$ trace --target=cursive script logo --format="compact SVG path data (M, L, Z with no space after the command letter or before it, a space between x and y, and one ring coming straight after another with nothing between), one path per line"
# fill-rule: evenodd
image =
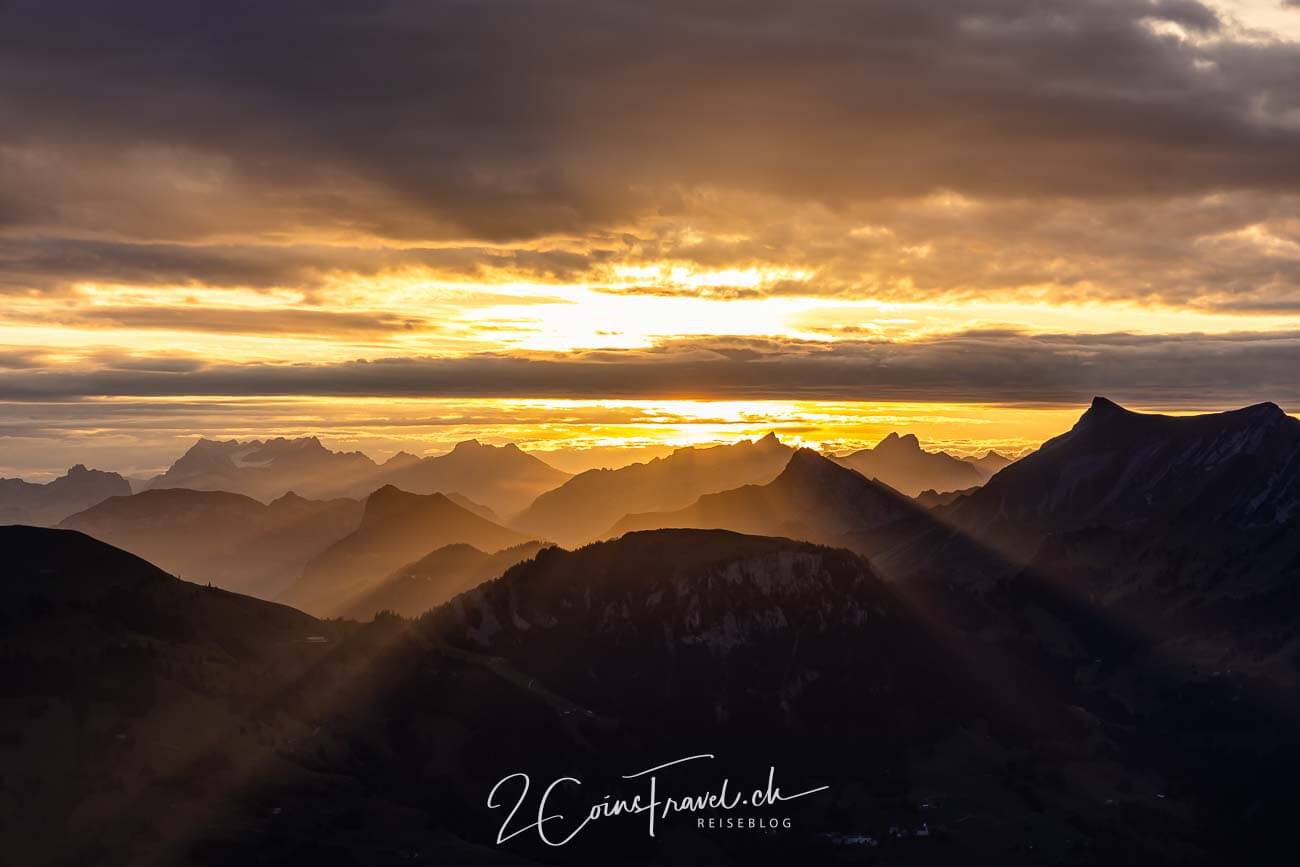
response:
M656 835L656 823L674 814L707 811L733 811L739 809L761 809L818 793L830 787L823 786L785 795L775 781L775 766L769 767L766 784L747 793L737 788L733 790L730 779L723 779L717 790L677 797L661 795L658 775L670 768L690 762L714 759L714 754L699 754L681 758L622 776L623 780L644 780L647 787L645 791L630 798L614 798L608 794L591 806L580 820L566 820L565 814L548 812L548 802L560 786L581 787L583 781L574 777L560 777L546 786L537 802L535 821L514 828L516 817L524 808L532 785L529 775L521 772L508 775L497 782L488 795L487 806L491 809L502 809L510 803L503 796L512 788L517 788L517 796L497 835L497 845L534 830L542 842L556 848L570 842L591 823L623 815L646 815L649 837Z

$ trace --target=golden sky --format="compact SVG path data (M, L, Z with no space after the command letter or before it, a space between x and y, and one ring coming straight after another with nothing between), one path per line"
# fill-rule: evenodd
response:
M1291 410L1300 397L1300 7L1277 0L979 0L720 4L567 2L541 4L337 4L309 15L291 5L233 7L217 18L190 4L85 4L75 31L43 18L69 11L1 11L0 102L11 121L0 130L0 475L48 476L77 461L141 474L167 464L195 438L318 434L334 447L436 454L463 437L519 442L570 468L777 431L788 440L834 448L868 445L892 430L917 432L929 448L1022 451L1067 428L1094 393L1153 410L1192 411L1274 400Z

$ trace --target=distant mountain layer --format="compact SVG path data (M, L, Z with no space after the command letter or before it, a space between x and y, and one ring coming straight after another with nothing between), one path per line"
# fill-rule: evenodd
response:
M868 477L879 481L910 497L914 497L928 489L943 492L966 489L983 483L989 475L986 469L943 452L928 452L921 449L917 437L911 434L901 436L892 432L874 448L865 449L834 459L840 463Z
M442 494L417 495L387 485L365 499L363 517L356 529L326 548L305 565L301 579L284 596L286 602L321 616L334 616L354 609L356 604L399 568L445 546L460 543L491 553L530 541L519 534L469 511Z
M984 456L977 458L966 458L965 460L975 466L987 480L1014 461L990 449Z
M406 617L416 617L487 580L497 577L510 567L534 556L549 544L533 541L488 553L467 544L460 543L444 546L397 570L355 602L342 609L341 616L367 621L382 611L391 611Z
M539 494L564 482L569 476L512 445L497 447L470 441L459 443L449 454L421 459L403 452L379 465L360 452L332 452L315 437L247 442L200 440L164 473L147 483L149 488L181 488L230 491L268 502L292 490L309 498L364 497L386 484L414 493L459 494L500 514L511 514L523 508Z
M632 514L619 521L607 534L613 536L632 531L666 528L717 528L757 535L787 537L841 546L851 543L851 536L868 532L920 513L921 509L899 493L810 450L801 448L792 455L778 478L765 485L750 485L698 498L694 504L676 511Z
M70 515L111 497L129 495L131 491L129 482L117 473L88 469L79 463L68 470L65 475L45 484L37 484L14 478L0 479L0 524L53 525Z
M504 518L523 510L539 495L561 485L571 478L569 474L556 469L512 444L493 446L471 440L457 444L449 454L426 458L382 471L376 480L383 484L390 484L411 493L428 494L437 492L461 494L488 507Z
M766 483L780 473L793 451L770 434L755 442L746 441L724 446L679 449L669 456L616 469L593 469L573 477L558 488L540 496L510 524L527 533L573 547L599 537L623 516L639 512L669 510L685 507L701 495L745 485Z
M138 555L183 578L265 598L275 598L297 579L306 563L331 544L354 530L361 520L362 503L351 499L315 501L289 493L267 504L243 495L220 491L196 491L184 489L156 489L129 496L114 497L64 520L60 526L79 531Z
M947 492L940 492L930 489L923 491L914 498L918 504L928 509L949 505L961 497L974 492L979 487L972 487L967 489Z

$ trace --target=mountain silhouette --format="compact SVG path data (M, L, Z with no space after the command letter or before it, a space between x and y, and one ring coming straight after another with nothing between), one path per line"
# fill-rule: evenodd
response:
M503 573L507 568L532 557L549 545L535 541L512 546L493 553L487 553L467 544L459 543L441 547L418 560L399 568L359 599L342 610L341 616L367 621L382 611L390 611L406 617L416 617L451 598Z
M687 506L702 494L721 491L747 484L763 484L775 477L783 469L792 451L770 433L759 440L706 448L682 448L668 456L615 469L594 469L578 474L556 489L541 495L510 524L522 531L572 546L597 538L623 516L634 513L675 509Z
M986 454L978 458L966 458L965 460L977 468L986 480L994 475L1002 469L1014 461L993 450L989 450Z
M357 486L365 487L379 469L370 458L359 452L340 453L329 450L315 436L295 439L280 438L248 441L200 439L166 471L148 482L147 489L184 488L195 490L217 490L240 494L264 501L273 500L292 490L312 499L355 495Z
M834 459L839 463L857 471L865 476L879 481L910 497L914 497L930 488L941 493L964 489L981 484L988 476L982 468L943 452L929 452L922 450L916 435L891 433L872 448L864 449Z
M0 821L5 863L39 866L60 864L171 864L210 867L235 864L397 863L412 860L403 854L373 858L405 845L431 863L518 867L529 863L488 845L472 845L450 833L443 819L413 816L400 795L383 788L408 784L400 766L358 760L368 742L410 763L421 749L389 719L388 698L400 686L405 718L428 736L434 731L473 767L489 767L514 726L525 726L539 744L563 744L551 715L519 688L488 669L410 641L399 623L323 622L284 606L178 580L139 558L75 531L0 526L6 560L0 583L0 675L3 679L0 767L23 780L20 796L6 787ZM456 762L417 762L442 799L458 785Z
M628 833L636 833L644 863L721 863L788 863L799 853L833 864L843 853L826 834L864 833L921 863L1041 863L1040 853L1015 844L1026 837L1085 853L1094 840L1152 863L1206 862L1202 815L1185 782L1160 777L1201 754L1185 746L1195 715L1171 736L1162 717L1150 741L1165 736L1164 750L1131 751L1133 719L1093 699L1085 682L1004 626L969 641L937 626L859 555L810 543L711 530L637 532L570 552L549 547L414 621L322 622L291 609L176 580L137 558L71 531L6 528L0 534L12 563L0 587L0 673L6 681L0 763L27 780L7 819L23 827L6 854L20 863L140 863L166 851L168 863L207 865L238 863L513 863L513 852L555 861L540 843L493 844L503 815L483 808L484 793L506 775L524 770L544 781L572 775L594 794L628 791L620 774L712 749L718 759L664 776L661 792L703 792L725 779L761 787L770 767L786 793L829 785L828 794L793 802L798 826L776 835L696 833L694 817L666 819L655 839L622 822L594 828L565 856L576 864L627 863ZM1020 668L981 671L979 643L1011 642ZM374 502L374 517L392 521L407 494ZM892 837L890 827L939 835L939 840ZM1024 618L1042 630L1049 622L1036 606ZM1132 815L1160 817L1158 836ZM1154 793L1167 791L1176 805L1163 813ZM804 469L830 473L815 454ZM77 786L57 772L75 768ZM1277 791L1256 775L1250 785Z
M516 532L485 519L460 506L443 494L418 495L402 491L390 485L379 489L366 498L362 517L358 528L332 544L307 563L300 578L283 598L289 603L322 616L331 616L348 609L398 568L449 544L461 543L492 552L529 541Z
M751 736L766 732L874 733L881 740L860 747L874 751L898 737L923 740L974 709L949 661L863 559L849 552L796 541L744 535L725 531L676 529L633 533L576 550L548 549L429 613L423 621L436 637L463 649L503 658L596 715L648 721L659 717L675 731L737 729ZM930 686L941 677L953 685L946 696Z
M129 496L113 497L64 520L59 526L82 532L144 558L185 579L267 598L278 596L300 575L305 564L329 545L355 530L362 517L362 503L344 498L325 501L308 500L291 492L267 504L246 496L222 491L197 491L185 489L156 489Z
M439 492L462 494L504 516L512 515L523 509L539 495L563 484L570 476L512 445L494 446L470 440L459 443L447 454L405 463L377 475L376 480L379 485L390 484L409 492L423 494Z
M176 488L229 491L267 502L292 491L313 499L347 497L362 498L378 488L389 485L414 493L455 493L496 513L512 514L525 506L537 495L564 482L569 476L511 445L496 447L469 441L458 444L449 454L422 459L402 451L380 465L361 452L333 452L314 437L294 439L279 438L263 441L217 441L201 439L164 473L147 482L147 489Z
M930 489L923 491L914 498L918 504L928 509L949 505L961 497L978 490L978 485L964 490L941 492Z
M43 526L56 524L68 516L110 497L129 495L131 491L129 482L117 473L88 469L81 463L70 468L65 475L43 484L31 483L15 478L0 478L0 524L21 524Z
M1002 470L982 488L953 506L953 516L969 529L982 529L1001 523L1059 532L1095 525L1119 527L1157 518L1166 523L1201 526L1234 527L1275 525L1300 515L1300 421L1288 416L1272 402L1227 412L1180 417L1131 412L1099 396L1070 431L1046 442L1040 449Z
M799 449L790 457L784 470L767 485L749 485L723 492L704 495L686 508L669 512L642 513L627 516L612 527L606 535L620 535L630 531L669 528L721 528L754 535L787 537L834 545L846 545L851 535L868 532L918 514L922 510L897 492L808 449Z

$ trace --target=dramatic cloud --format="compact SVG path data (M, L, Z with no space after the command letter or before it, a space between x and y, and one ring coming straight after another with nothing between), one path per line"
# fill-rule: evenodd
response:
M1290 0L770 0L636 3L623 0L209 2L0 2L0 396L32 404L118 396L439 395L460 399L580 396L1073 403L1101 391L1147 405L1185 406L1293 399L1300 292L1300 52Z
M268 395L543 398L784 399L855 401L966 401L1036 404L1079 404L1098 393L1151 406L1220 406L1254 398L1300 404L1300 333L1155 336L1046 334L1032 335L991 331L907 343L841 342L832 344L756 338L701 342L677 341L649 350L517 355L483 354L454 358L396 358L333 364L181 364L178 369L154 369L128 358L106 361L93 370L10 374L0 371L0 400L41 400L112 396Z
M506 238L607 228L665 209L684 209L691 189L756 191L830 204L955 188L976 196L1064 195L1090 197L1207 192L1226 188L1295 189L1300 174L1295 47L1216 42L1219 18L1201 3L1094 0L883 0L876 2L635 3L634 2L226 3L9 4L3 27L9 212L30 223L53 221L95 231L160 234L159 214L215 205L165 228L164 234L231 233L228 207L252 217L253 227L358 229L389 237L460 233Z

